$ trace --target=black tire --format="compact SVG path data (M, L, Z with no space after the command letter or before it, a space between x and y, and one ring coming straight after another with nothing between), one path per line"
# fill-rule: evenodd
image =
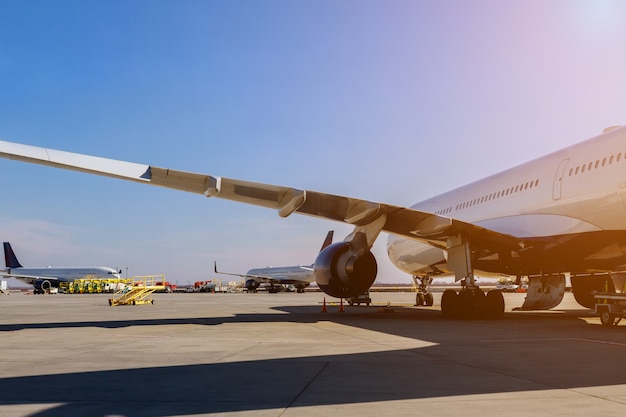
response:
M416 295L416 306L423 306L425 303L425 298L423 293L419 292Z
M610 314L609 310L608 308L604 308L600 313L600 320L602 325L605 326L610 326L614 325L616 318L614 315Z
M423 295L425 300L424 305L427 306L433 306L434 302L434 297L432 293L429 292Z
M463 318L480 318L484 309L485 299L485 295L483 291L478 289L465 289L460 291L458 296L459 316Z
M450 289L446 289L442 295L441 302L441 309L443 317L448 318L455 318L458 316L459 308L458 296L455 290Z
M486 294L483 306L483 317L487 319L500 319L503 317L505 306L504 299L501 291L497 290L491 290Z

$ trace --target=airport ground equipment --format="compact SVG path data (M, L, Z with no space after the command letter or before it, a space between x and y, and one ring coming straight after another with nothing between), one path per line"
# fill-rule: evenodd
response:
M128 285L133 283L133 278L107 279L96 278L95 276L89 276L82 279L78 279L71 282L65 282L59 283L59 287L62 292L72 294L104 293L114 293L121 289L125 288Z
M165 279L164 275L153 275L149 276L143 276L133 277L133 283L118 291L109 300L109 306L124 305L153 304L152 294L156 291L163 291L166 287L163 285L156 285L158 282L163 283Z
M158 281L154 284L158 286L162 286L165 288L162 290L158 290L155 292L164 292L168 293L175 292L178 288L179 287L175 284L171 283L167 281Z
M606 281L604 286L603 291L595 291L592 293L595 300L595 312L599 315L601 323L606 326L617 325L626 314L626 284L625 282L621 292L611 291L613 286L614 285L609 286L609 281Z
M601 323L606 326L617 325L626 314L626 293L604 292L595 292L594 297L597 301L595 305L595 312L599 315Z
M371 302L371 298L369 294L369 291L367 291L363 293L353 297L349 297L347 300L350 306L356 305L360 305L361 303L365 304L369 306Z
M3 280L1 281L0 282L0 294L4 294L7 295L9 294L7 281Z

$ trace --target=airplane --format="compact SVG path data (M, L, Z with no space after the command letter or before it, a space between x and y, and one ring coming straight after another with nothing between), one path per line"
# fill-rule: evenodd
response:
M246 279L245 286L249 292L256 292L261 283L268 283L269 287L268 291L271 293L277 293L283 285L293 285L297 293L304 293L306 287L310 285L314 278L313 269L314 265L304 266L300 265L296 266L274 267L257 268L249 270L246 274L242 274L223 272L217 271L216 261L214 261L214 269L215 273L240 277ZM320 252L330 245L332 242L334 231L330 230L327 234L322 246Z
M626 127L615 126L606 129L597 136L421 202L409 208L313 191L176 170L8 142L0 142L0 157L148 184L275 209L282 218L297 213L347 223L355 227L343 241L330 245L319 254L314 263L314 277L321 290L334 298L348 298L366 292L376 279L377 262L370 249L381 232L388 233L387 249L390 260L396 267L421 281L420 292L425 298L433 278L452 275L461 286L459 290L448 289L442 294L441 311L445 317L456 318L479 317L498 319L504 314L504 298L500 291L492 290L485 293L476 283L476 276L496 276L527 277L529 284L522 310L545 310L555 307L563 298L567 273L577 303L589 308L594 306L593 292L599 290L615 291L614 279L623 278L626 267Z
M4 242L4 250L6 270L0 271L0 275L10 278L15 278L34 287L33 294L43 294L55 287L59 287L60 282L71 282L77 279L82 279L86 277L91 277L99 279L119 279L121 271L106 267L50 267L28 268L23 267L18 260L9 242Z

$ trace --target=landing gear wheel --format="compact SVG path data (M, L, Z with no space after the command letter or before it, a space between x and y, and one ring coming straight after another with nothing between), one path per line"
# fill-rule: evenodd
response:
M459 313L462 318L477 318L481 316L484 309L485 299L485 295L483 291L479 289L472 288L470 289L465 289L460 291L458 295L459 307Z
M424 305L429 306L433 306L434 302L434 297L432 293L427 293L423 295L425 300L424 303Z
M416 295L416 306L423 306L425 303L425 297L423 293L419 292Z
M600 315L600 320L602 325L607 326L612 326L615 322L616 317L610 314L609 310L607 309L603 309Z
M451 289L446 289L443 294L441 300L441 307L442 315L446 318L454 318L458 316L459 308L459 304L457 292Z
M503 317L505 305L503 296L501 292L502 291L492 290L487 293L484 301L483 312L483 316L487 319L499 319Z

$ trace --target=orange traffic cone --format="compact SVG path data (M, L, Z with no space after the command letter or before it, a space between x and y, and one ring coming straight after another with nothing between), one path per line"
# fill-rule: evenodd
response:
M342 313L344 312L343 303L343 298L341 298L340 301L340 305L339 312Z
M323 305L321 312L325 313L327 312L326 303L325 297L324 296Z

